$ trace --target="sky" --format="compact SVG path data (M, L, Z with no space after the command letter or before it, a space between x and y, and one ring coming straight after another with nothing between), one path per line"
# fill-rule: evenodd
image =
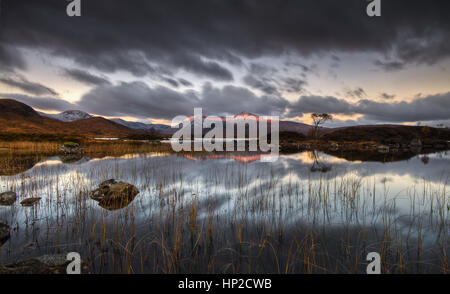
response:
M328 126L367 124L450 124L450 2L442 0L421 1L409 0L381 0L381 17L369 17L366 12L367 0L153 0L149 1L81 0L81 17L69 17L66 13L67 0L28 1L24 0L0 0L0 98L16 99L44 112L55 113L71 109L78 109L97 115L154 123L168 123L177 115L192 115L195 107L201 107L205 115L233 115L243 112L279 116L283 119L309 123L312 112L333 114L334 120Z

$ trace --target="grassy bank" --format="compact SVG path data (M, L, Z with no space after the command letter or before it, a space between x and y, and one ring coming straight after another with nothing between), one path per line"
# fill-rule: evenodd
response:
M143 153L153 151L170 151L171 147L170 144L161 144L157 142L123 141L111 141L89 140L75 140L75 142L80 144L84 149L84 154L89 155L89 154L120 155L130 153ZM0 155L14 154L15 155L30 155L34 154L47 155L51 155L58 154L60 146L66 141L57 142L57 141L40 142L26 141L15 141L11 142L0 141Z

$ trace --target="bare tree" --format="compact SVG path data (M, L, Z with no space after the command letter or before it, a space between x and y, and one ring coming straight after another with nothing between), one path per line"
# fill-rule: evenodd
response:
M320 114L316 113L312 113L311 116L311 117L313 121L313 136L314 138L318 138L320 126L324 124L325 122L333 119L333 116L330 114L324 113Z
M312 173L313 172L320 172L325 173L331 170L331 165L323 162L321 161L320 156L317 150L313 150L311 153L312 157L314 161L313 164L310 169Z

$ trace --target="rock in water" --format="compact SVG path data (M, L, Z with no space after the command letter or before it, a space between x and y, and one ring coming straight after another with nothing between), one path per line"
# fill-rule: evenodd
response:
M9 206L15 203L15 202L17 198L16 193L11 191L9 191L0 194L0 205L5 206Z
M115 210L123 208L127 206L134 200L135 196L139 193L138 189L134 186L128 183L122 182L118 182L114 179L110 179L101 183L96 190L92 191L89 195L90 198L98 202L100 206L106 209L111 210Z
M0 248L10 237L10 230L11 230L9 226L5 224L1 223L0 224Z
M71 262L67 260L65 254L56 254L54 255L45 255L27 260L19 261L15 263L3 266L0 266L0 274L66 274L66 267Z
M33 206L38 203L41 199L40 197L36 197L34 198L29 198L25 199L19 203L23 206L26 207L28 207Z

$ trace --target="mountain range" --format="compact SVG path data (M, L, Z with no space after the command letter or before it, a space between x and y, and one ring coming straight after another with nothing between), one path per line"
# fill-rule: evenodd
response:
M140 122L132 122L121 119L108 119L78 110L70 110L57 114L48 114L35 111L32 107L12 99L0 99L0 135L6 138L16 138L16 135L36 135L41 139L46 136L72 135L91 138L101 137L140 138L155 135L159 138L172 135L178 129L162 124L147 124ZM436 128L413 126L391 125L360 126L333 128L320 128L324 139L335 141L407 141L415 138L430 139L450 140L450 130L446 128ZM303 139L313 127L306 124L289 121L279 121L279 127L280 133L289 134L294 134L294 137L299 137L295 134L302 134ZM242 112L231 119L254 119L259 120L263 118L250 113ZM226 120L223 116L219 120ZM188 119L194 120L194 116Z
M125 126L133 130L152 131L165 135L172 135L177 129L170 127L172 126L161 124L150 124L139 122L128 121L118 118L110 119L110 121ZM39 115L63 122L73 122L93 118L91 114L78 110L68 110L57 114L49 114L38 111ZM280 132L289 132L300 133L305 135L313 128L309 125L301 123L289 121L280 121ZM260 116L247 112L243 112L236 115L231 119L236 120L255 119L259 120ZM220 117L221 120L225 121L225 117ZM194 120L193 116L188 119Z
M0 133L31 134L53 134L78 135L92 137L125 137L135 135L143 135L152 131L164 135L172 135L177 129L168 125L160 124L147 124L140 122L132 122L117 118L115 119L108 119L98 116L94 116L86 112L78 110L70 110L62 112L58 114L49 114L35 111L32 107L12 99L0 99ZM288 131L306 134L312 127L305 124L293 122L280 121L280 131ZM248 113L243 113L234 117L237 119L242 119L250 117L260 118L258 116Z
M108 119L113 122L127 127L134 130L154 131L161 134L167 134L165 135L173 134L174 130L170 126L162 124L148 124L140 122L136 122L128 121L118 118ZM42 116L50 118L63 122L73 122L91 118L95 117L94 116L86 112L79 110L69 110L56 114L50 114L42 112L37 112Z

